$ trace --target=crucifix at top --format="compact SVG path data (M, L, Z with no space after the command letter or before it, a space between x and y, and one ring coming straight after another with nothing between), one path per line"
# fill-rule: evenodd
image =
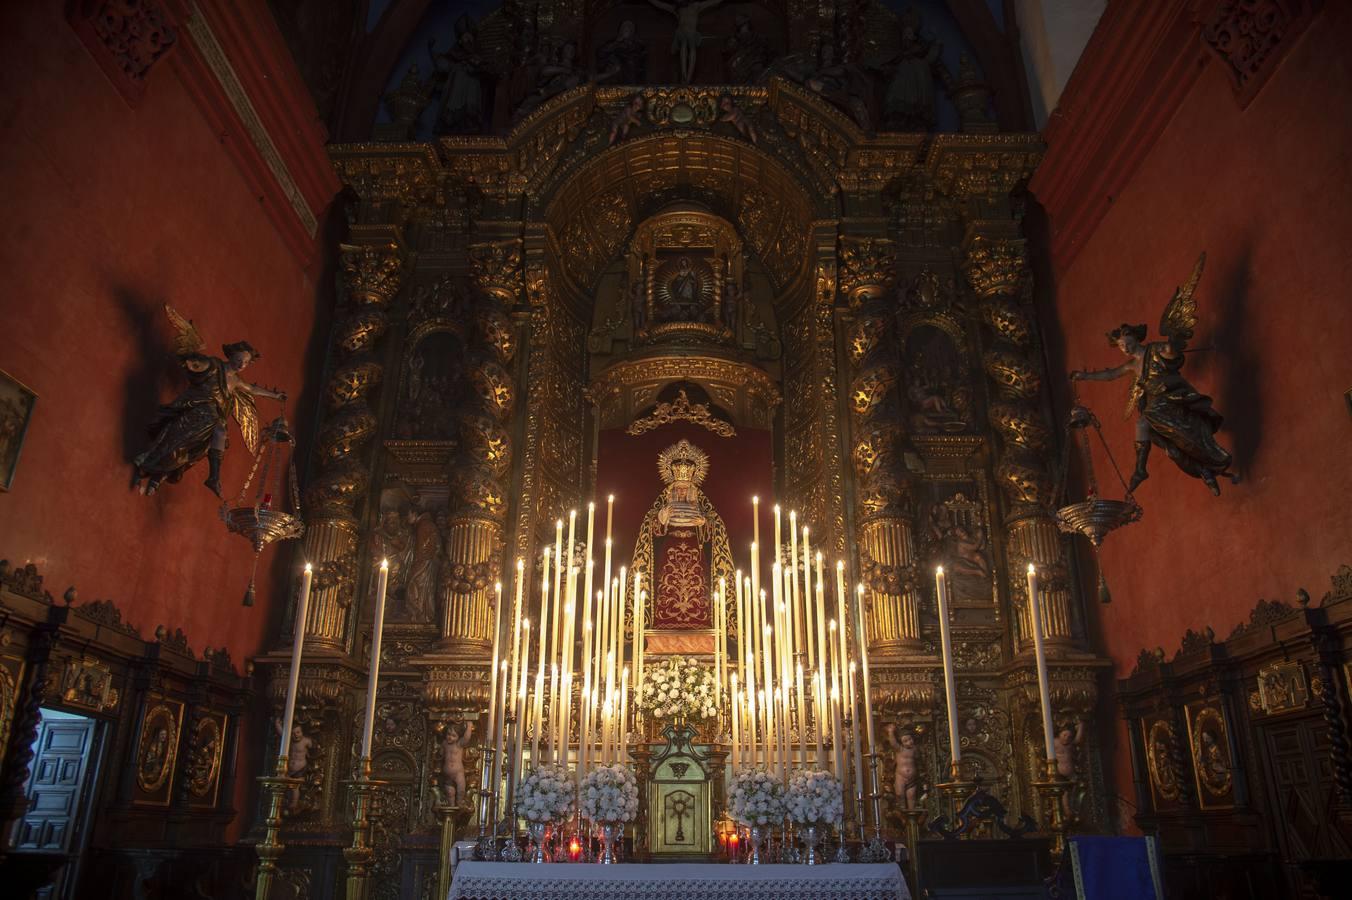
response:
M648 0L656 7L676 16L677 24L672 44L672 52L679 55L680 77L681 83L688 84L692 81L697 59L697 52L703 38L698 29L698 18L705 9L718 5L723 0L674 0L674 2L662 2L662 0Z

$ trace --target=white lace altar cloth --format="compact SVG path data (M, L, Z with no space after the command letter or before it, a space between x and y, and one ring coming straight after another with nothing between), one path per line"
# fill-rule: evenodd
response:
M455 868L449 900L911 900L897 864L826 864L815 866L771 864L756 866L709 863L671 864L541 864L465 861Z

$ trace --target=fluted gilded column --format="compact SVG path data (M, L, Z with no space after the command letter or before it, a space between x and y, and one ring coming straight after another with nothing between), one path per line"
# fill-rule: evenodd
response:
M316 569L305 629L307 642L343 649L353 605L358 534L355 507L365 498L369 486L370 442L378 425L368 397L382 378L382 366L373 353L374 346L387 327L387 308L403 282L403 252L396 241L340 245L339 281L346 298L344 314L335 327L334 341L337 360L324 390L327 410L317 440L317 472L307 492L304 556Z
M869 647L884 652L919 647L920 641L918 594L916 589L913 503L901 470L901 444L904 433L899 387L900 359L894 317L890 301L895 274L895 245L888 240L869 238L841 239L839 283L852 313L846 340L850 367L849 408L852 421L851 455L855 473L857 542L862 576L869 589L871 602L867 622Z
M1067 643L1072 640L1070 581L1063 555L1061 538L1049 512L1054 482L1047 463L1051 449L1051 435L1042 412L1042 379L1036 351L1035 328L1023 291L1029 274L1025 243L1013 222L976 222L969 226L964 242L963 271L978 299L980 317L989 335L982 361L992 390L988 416L1000 442L996 478L1005 498L1009 590L1016 603L1021 647L1031 644L1031 623L1027 605L1026 568L1030 562L1038 566L1044 606L1043 635L1052 642Z
M441 624L442 644L478 644L486 648L493 637L493 584L498 579L507 501L505 479L510 468L511 444L507 426L514 400L513 382L507 367L515 353L514 332L505 310L515 304L521 285L521 242L510 240L475 245L470 248L471 274L479 290L474 309L474 321L467 340L472 399L460 418L460 449L451 478L453 506L446 546L448 576L444 579Z

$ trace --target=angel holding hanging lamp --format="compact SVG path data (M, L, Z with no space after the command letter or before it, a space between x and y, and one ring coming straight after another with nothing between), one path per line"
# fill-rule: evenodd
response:
M206 455L210 467L205 485L221 497L220 466L228 442L227 421L233 416L251 453L256 451L261 430L254 398L259 395L286 403L286 393L246 382L239 373L261 355L245 340L223 345L224 360L204 353L206 343L191 321L166 304L165 309L175 329L174 350L190 384L175 400L160 407L158 418L150 427L152 437L149 446L134 458L135 472L133 486L148 496L164 481L177 482L187 470Z
M1219 495L1218 475L1238 484L1239 476L1229 471L1232 455L1218 444L1214 436L1224 419L1213 407L1211 397L1200 393L1180 374L1187 346L1197 325L1197 307L1193 295L1200 280L1206 257L1202 252L1188 281L1175 291L1162 316L1159 329L1165 340L1146 342L1147 326L1123 324L1107 334L1108 341L1128 357L1121 365L1103 370L1070 372L1071 380L1111 381L1129 375L1134 379L1128 400L1127 415L1136 414L1135 448L1137 462L1127 490L1133 491L1148 477L1147 462L1152 444L1161 447L1182 471L1203 481L1214 494Z

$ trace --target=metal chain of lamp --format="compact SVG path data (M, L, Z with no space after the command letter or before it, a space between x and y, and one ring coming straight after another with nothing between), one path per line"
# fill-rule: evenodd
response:
M1095 414L1080 402L1075 388L1072 384L1072 407L1066 422L1059 481L1054 498L1054 517L1058 527L1064 533L1079 534L1089 539L1098 572L1098 591L1100 602L1109 603L1111 596L1098 559L1098 551L1105 537L1113 531L1140 519L1143 511L1134 498L1103 435L1100 422ZM1105 499L1100 493L1093 462L1088 432L1094 430L1124 492L1123 500ZM1084 500L1065 504L1072 442L1078 447L1089 489Z
M222 504L220 514L229 531L240 535L250 542L255 550L249 585L243 597L243 606L253 606L255 599L258 558L265 547L276 541L297 539L304 535L304 531L294 457L294 438L284 416L279 416L265 428L249 474L233 506L227 502ZM252 503L245 502L252 484L254 487ZM286 510L286 501L289 497L291 511Z

